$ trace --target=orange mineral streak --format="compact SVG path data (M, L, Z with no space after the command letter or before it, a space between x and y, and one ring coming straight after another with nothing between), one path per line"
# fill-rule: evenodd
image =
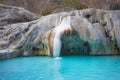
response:
M54 48L53 50L54 46L54 38L56 33L54 29L50 30L51 31L47 34L49 34L48 37L48 43L50 52L50 56L53 56L53 52ZM68 28L63 31L63 35L64 34L68 36L71 34L72 34L73 31L71 27ZM61 36L62 36L62 35L61 34Z
M50 32L50 33L48 37L48 42L50 53L51 56L53 56L53 43L55 35L55 32L53 28Z
M66 29L65 29L63 34L67 35L68 37L71 33L72 34L73 31L71 27L70 27Z

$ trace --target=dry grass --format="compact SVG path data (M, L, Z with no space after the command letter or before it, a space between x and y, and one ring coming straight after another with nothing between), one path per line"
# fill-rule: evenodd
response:
M62 8L64 12L65 11L70 11L68 10L64 7L68 7L76 10L77 9L83 9L89 7L87 8L92 8L107 9L119 9L120 11L120 0L0 0L0 4L1 3L9 5L18 6L23 7L37 14L46 15L47 15L54 12L54 10L59 9L57 8ZM59 12L61 12L61 10L56 11Z

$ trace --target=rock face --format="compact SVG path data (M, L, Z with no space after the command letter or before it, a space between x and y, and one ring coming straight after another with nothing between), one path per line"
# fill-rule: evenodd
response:
M31 21L39 18L36 17L38 16L30 12L29 11L19 7L12 6L8 6L1 4L0 5L0 26L2 26L15 23L26 22Z
M120 0L0 0L0 3L3 4L17 6L22 7L31 11L37 14L44 15L59 12L65 12L78 9L93 8L100 9L115 10L120 10Z
M55 14L47 15L49 16L44 16L36 20L28 22L10 24L1 26L0 31L0 59L5 59L15 57L23 56L40 55L46 55L56 57L62 55L69 55L73 54L80 55L101 55L120 54L120 11L118 10L113 11L109 11L97 9L85 9L83 10L79 10L68 12L64 12Z

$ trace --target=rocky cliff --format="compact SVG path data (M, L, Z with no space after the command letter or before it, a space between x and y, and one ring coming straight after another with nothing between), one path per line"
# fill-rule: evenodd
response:
M3 4L17 6L22 7L33 12L37 14L43 15L47 15L53 13L66 11L77 10L88 8L104 9L109 10L120 10L120 0L0 0L0 3Z
M4 59L22 56L41 55L46 55L55 57L65 55L103 55L120 54L120 10L107 11L107 10L94 9L90 8L91 9L77 10L69 12L63 12L46 16L42 16L42 17L36 20L35 19L37 18L32 18L36 16L36 15L27 11L26 16L30 15L32 17L28 17L27 21L30 19L30 21L28 22L23 22L23 20L19 22L19 20L14 22L11 22L12 20L10 15L9 17L8 15L6 20L5 18L7 17L0 16L0 59ZM14 10L14 7L6 8L3 7L5 6L1 4L0 9L4 9L2 12L0 10L0 15L9 13ZM18 10L17 14L21 14L20 15L12 16L14 19L17 19L16 16L19 17L22 15ZM9 23L3 25L2 20L2 18L4 22L8 22ZM11 15L15 15L16 13L11 13L13 14ZM5 9L10 9L8 10L10 11L6 10Z

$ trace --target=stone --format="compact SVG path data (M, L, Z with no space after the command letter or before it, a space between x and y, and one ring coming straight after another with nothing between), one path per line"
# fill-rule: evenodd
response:
M2 26L10 24L24 22L28 22L33 20L38 19L37 15L23 8L19 7L12 6L8 6L1 4L0 5L0 28L2 28Z
M119 34L120 28L120 10L109 11L107 10L94 9L90 8L91 9L77 10L69 12L64 12L43 16L36 20L21 23L21 22L4 25L3 25L1 30L0 28L0 59L6 59L15 57L26 56L34 56L32 55L44 56L48 55L49 56L56 57L66 55L113 55L120 54L120 32Z

